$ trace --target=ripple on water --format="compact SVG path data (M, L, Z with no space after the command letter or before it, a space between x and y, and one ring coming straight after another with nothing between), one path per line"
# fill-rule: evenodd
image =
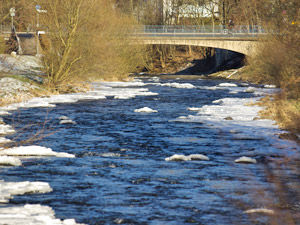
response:
M26 179L32 181L38 180L50 183L54 191L45 195L29 196L18 196L13 200L14 204L32 203L49 205L55 210L57 218L74 218L79 222L91 224L248 224L252 222L244 212L248 206L258 209L259 204L268 204L267 199L272 199L272 190L265 173L266 169L265 164L275 159L281 159L283 154L279 146L286 148L286 142L280 142L265 135L245 135L246 126L233 126L225 129L205 121L187 123L183 121L173 121L179 117L196 116L197 111L187 111L189 107L200 108L205 105L215 105L214 101L220 99L252 97L253 93L229 93L234 87L215 88L222 80L189 80L191 89L174 88L172 80L159 80L163 85L146 85L149 91L160 94L156 96L138 96L132 99L114 99L110 97L106 99L66 104L57 104L57 107L50 110L40 109L22 109L6 119L16 118L16 128L20 128L28 121L45 121L45 116L56 121L46 126L57 132L45 138L38 144L60 151L76 154L75 159L27 159L23 161L23 168L1 169L1 179L12 180ZM166 162L165 158L176 154L188 155L199 154L207 155L211 161ZM242 165L234 163L234 160L242 156L256 157L258 163L254 165ZM57 120L63 114L75 120L77 125L64 127L58 125ZM146 106L159 112L145 115L133 111ZM292 170L287 175L294 182L299 174ZM182 87L186 81L176 80L176 87ZM256 198L261 190L267 198ZM267 219L260 219L261 224L268 223ZM298 186L294 183L289 183L294 190ZM28 134L24 133L19 137L24 138Z

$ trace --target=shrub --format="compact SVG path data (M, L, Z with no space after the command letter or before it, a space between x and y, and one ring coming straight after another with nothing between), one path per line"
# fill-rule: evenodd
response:
M6 49L5 41L4 38L0 37L0 54L4 54Z

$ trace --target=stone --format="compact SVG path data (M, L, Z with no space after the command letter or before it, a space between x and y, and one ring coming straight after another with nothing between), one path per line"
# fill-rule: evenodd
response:
M230 116L226 117L225 116L224 120L232 120L234 119Z

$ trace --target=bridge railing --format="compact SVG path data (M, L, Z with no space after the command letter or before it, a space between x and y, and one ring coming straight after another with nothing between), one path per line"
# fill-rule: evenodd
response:
M173 37L256 37L267 32L260 26L254 26L238 25L227 27L221 25L209 26L192 26L170 25L144 25L135 27L134 32L136 36L154 36L160 37L164 36Z

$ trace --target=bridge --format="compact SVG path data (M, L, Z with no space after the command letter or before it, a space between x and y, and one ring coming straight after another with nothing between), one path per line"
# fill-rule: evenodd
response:
M258 39L266 34L262 28L258 26L234 26L229 28L225 28L219 25L214 27L210 26L183 26L147 25L145 26L140 26L135 28L134 33L134 39L135 43L148 44L182 45L208 47L224 49L236 52L241 53L247 56L251 56L255 54L258 46Z

